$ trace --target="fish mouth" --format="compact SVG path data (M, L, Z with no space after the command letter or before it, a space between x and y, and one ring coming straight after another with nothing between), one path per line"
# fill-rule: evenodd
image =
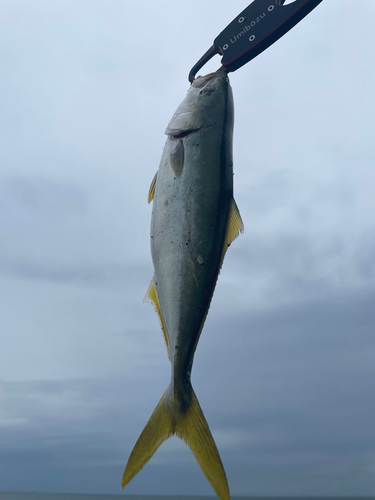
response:
M227 74L221 71L215 71L217 72L210 73L204 76L199 76L192 82L191 86L195 88L202 88L212 81L217 80L223 78L228 79Z

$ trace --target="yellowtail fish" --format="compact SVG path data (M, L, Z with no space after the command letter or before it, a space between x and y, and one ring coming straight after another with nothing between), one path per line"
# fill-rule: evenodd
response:
M216 72L194 80L185 98L174 114L165 132L168 137L157 173L151 185L148 200L153 202L151 229L151 252L155 271L145 299L153 304L159 316L171 364L171 381L142 432L131 453L124 472L122 486L126 485L150 459L161 444L174 434L187 443L220 500L229 500L230 496L225 472L216 445L192 387L190 378L194 354L211 301L218 276L227 248L243 229L243 224L233 196L233 170L232 153L233 119L234 112L232 92L227 75L222 72Z

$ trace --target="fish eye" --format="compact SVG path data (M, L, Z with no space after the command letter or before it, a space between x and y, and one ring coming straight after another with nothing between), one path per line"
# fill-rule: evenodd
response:
M208 95L213 93L214 92L214 88L211 86L207 86L203 88L199 93L201 94Z

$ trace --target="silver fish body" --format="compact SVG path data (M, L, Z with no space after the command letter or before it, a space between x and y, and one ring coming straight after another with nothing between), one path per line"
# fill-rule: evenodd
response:
M163 441L173 434L185 440L192 450L220 499L229 499L229 492L224 471L217 449L191 385L190 377L194 354L209 307L225 252L232 241L244 228L233 195L233 172L232 149L233 125L233 96L227 75L217 72L195 80L171 120L166 130L168 137L156 177L150 188L149 200L153 198L153 209L151 225L151 250L155 273L148 292L148 298L155 306L161 322L171 364L171 382L136 444L125 470L123 484L128 482L148 460Z
M226 75L219 73L195 81L182 104L177 110L166 131L168 137L158 174L155 191L151 229L151 249L155 273L155 282L168 339L168 353L172 366L172 376L171 387L177 392L190 374L195 349L212 296L221 263L230 207L233 197L233 173L232 150L233 122L233 97ZM180 175L176 170L171 152L180 149L183 163Z

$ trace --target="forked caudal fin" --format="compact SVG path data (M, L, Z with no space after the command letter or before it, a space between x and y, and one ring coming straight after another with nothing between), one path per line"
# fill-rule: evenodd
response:
M187 409L182 412L174 410L168 395L168 389L163 395L133 448L125 469L122 481L123 489L129 482L143 467L150 459L162 443L174 434L187 443L207 478L220 500L229 500L230 498L226 475L215 443L206 420L201 409L197 397L191 387L191 401Z

